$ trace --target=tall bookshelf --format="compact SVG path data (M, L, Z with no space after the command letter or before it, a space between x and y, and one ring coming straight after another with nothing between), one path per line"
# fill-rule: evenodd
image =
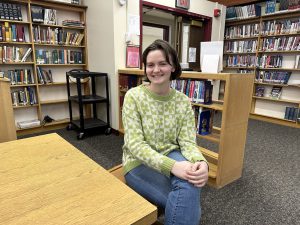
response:
M251 96L254 80L254 74L244 74L246 75L225 73L211 74L195 72L184 72L179 79L204 80L219 80L225 82L224 93L224 101L216 101L209 105L192 103L193 106L206 108L211 110L214 112L219 112L222 116L219 127L214 125L211 134L207 135L197 135L197 138L209 141L218 145L218 149L216 150L207 149L203 147L199 146L199 149L209 162L209 179L208 184L214 187L220 188L232 182L241 177L243 165L244 152L248 122L249 113L251 102ZM120 133L124 133L121 115L123 102L124 97L128 89L137 85L141 84L144 74L144 70L134 69L119 69L119 119L120 117L119 129Z
M14 49L18 48L25 52L30 48L32 50L25 62L21 62L13 57L6 60L2 57L1 62L1 71L10 78L8 72L10 70L19 71L17 76L20 80L11 85L11 92L18 92L32 89L32 92L35 97L31 103L25 104L17 104L13 106L15 123L22 121L37 120L43 121L44 117L48 115L55 120L52 122L26 129L21 129L16 127L18 135L62 127L69 122L69 115L66 84L66 72L72 69L88 69L87 49L86 12L87 7L85 6L45 0L40 1L36 0L12 0L8 1L2 1L2 4L8 4L20 6L22 16L21 19L14 18L8 19L0 19L0 25L7 27L13 36L13 27L23 27L25 39L21 41L17 40L8 39L0 41L0 46L4 52L4 46ZM57 23L53 24L33 21L32 8L39 7L46 9L56 10L56 15ZM62 23L66 20L80 21L83 25L67 25ZM25 82L25 69L32 74L33 82ZM83 84L85 94L89 92L89 82ZM75 43L75 35L82 36L82 40ZM42 81L40 71L50 79ZM66 42L67 33L71 36L73 41ZM72 85L72 93L75 93L76 85ZM50 70L52 74L52 81L48 75ZM56 42L58 36L61 41ZM58 58L63 59L58 62ZM23 69L23 75L20 73ZM55 35L58 31L59 35ZM56 56L53 52L57 52ZM89 113L88 108L86 113Z
M300 124L299 120L293 120L286 117L286 113L287 107L296 108L300 111L300 69L295 67L297 55L300 55L300 50L286 49L274 45L275 41L278 43L283 43L284 38L287 43L290 37L292 44L298 41L300 36L300 29L287 29L284 31L280 29L284 23L297 21L300 16L300 9L292 10L278 11L275 13L269 14L243 19L227 20L225 24L224 47L224 72L256 72L256 77L254 84L252 102L250 113L250 117L255 119L298 128L300 128ZM282 57L281 65L277 67L262 64L262 57L275 59L276 56ZM244 63L234 65L229 63L233 57L243 59L240 57L253 58L253 63L251 60ZM273 87L281 87L281 96L277 99L269 96ZM290 76L287 84L276 82L274 77L279 76L284 77L286 73L291 75ZM256 44L254 48L238 48L239 44L248 43L255 42ZM246 29L254 25L256 29L251 29L250 33L243 34L243 28ZM260 88L264 91L263 96L256 96L256 92ZM277 27L278 29L270 30L269 27ZM235 46L236 49L225 46ZM234 32L240 29L241 32ZM262 13L264 11L262 6ZM231 35L229 31L232 31Z

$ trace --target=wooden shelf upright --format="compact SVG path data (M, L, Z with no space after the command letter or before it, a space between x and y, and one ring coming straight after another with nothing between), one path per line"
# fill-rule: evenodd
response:
M207 136L197 135L197 137L202 138L217 143L219 147L217 152L199 146L199 148L208 161L210 166L209 179L208 184L216 188L220 188L240 178L242 174L244 154L248 123L249 113L251 105L253 84L254 82L254 74L241 74L225 73L211 74L196 72L183 72L181 79L204 80L220 80L226 82L224 93L224 102L220 102L210 105L201 104L202 107L222 112L222 116L221 127L213 127L213 133ZM120 120L119 127L119 132L124 133L121 116L123 99L126 92L127 87L123 87L123 76L135 76L137 80L137 85L142 83L142 78L144 75L144 71L136 69L119 69L119 96L120 102L119 109L119 116Z

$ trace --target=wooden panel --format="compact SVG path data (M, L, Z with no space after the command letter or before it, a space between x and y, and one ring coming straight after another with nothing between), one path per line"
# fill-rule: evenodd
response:
M225 129L222 128L221 141L219 148L218 168L217 175L217 184L220 188L231 182L241 177L243 167L244 151L246 140L246 136L248 124L247 122L243 123L244 124L233 126L229 126Z
M227 102L224 106L222 117L222 129L231 126L235 126L238 124L243 124L248 122L251 104L253 88L254 78L254 74L231 74L231 75L226 84L225 89L225 93L224 102Z
M11 96L10 91L10 83L8 79L4 79L0 78L0 116L1 120L0 125L0 142L4 142L14 140L16 140L16 134L15 121L13 112Z

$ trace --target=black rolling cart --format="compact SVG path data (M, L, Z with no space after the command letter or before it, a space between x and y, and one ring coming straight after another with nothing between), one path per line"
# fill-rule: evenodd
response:
M68 126L67 125L67 130L74 129L78 131L77 139L83 139L87 131L103 130L106 135L110 134L111 132L109 113L109 100L108 81L108 77L107 73L91 72L87 70L72 70L66 73L66 77L68 97L69 110L70 118L70 122ZM106 92L106 97L96 95L96 91L95 82L96 77L100 77L105 80ZM107 122L102 121L102 120L97 118L97 103L106 103ZM81 81L87 78L91 78L92 92L90 95L86 95L82 94L82 91L81 87L82 83ZM85 104L92 104L93 116L92 118L84 118L84 112L83 108ZM70 77L75 78L77 87L77 95L71 96L70 87ZM79 120L73 120L72 109L72 103L78 103L79 111Z

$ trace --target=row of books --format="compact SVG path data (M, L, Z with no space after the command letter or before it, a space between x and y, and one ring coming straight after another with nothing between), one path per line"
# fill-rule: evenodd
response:
M64 49L56 50L58 49L50 50L39 49L37 50L36 51L36 63L39 64L82 64L83 62L83 53L80 51L70 50Z
M4 76L11 80L10 81L11 85L15 85L30 84L35 84L34 77L31 70L29 69L15 69L13 70L9 70L4 72Z
M240 25L234 26L230 26L225 28L225 39L234 38L242 38L251 37L255 37L259 35L260 28L260 24L256 23L254 24Z
M232 7L228 7L226 10L226 18L227 20L232 19L242 19L254 17L262 15L261 14L261 6L257 4L250 4L252 5L240 6Z
M84 22L77 20L63 20L62 23L63 26L78 27L84 27Z
M290 37L277 37L263 38L261 42L260 41L259 51L291 51L300 50L300 36L292 36Z
M297 122L299 123L300 121L300 109L296 107L286 107L285 112L284 119L285 119Z
M55 9L51 9L40 7L42 6L31 6L31 12L32 22L39 23L47 24L52 25L57 25L57 12Z
M257 57L253 55L229 55L224 58L225 60L226 67L249 67L270 68L282 68L283 56L281 55L267 55L265 54L260 57ZM300 56L296 54L294 62L294 67L290 69L299 69L300 67Z
M268 0L267 2L266 0L266 5L265 12L266 14L270 14L275 13L280 11L291 10L299 9L300 7L300 2L297 0Z
M258 57L257 61L257 65L261 68L281 68L282 66L283 56L281 55L263 55L260 57Z
M235 41L225 42L224 45L224 52L229 53L249 53L253 52L252 53L256 52L257 46L257 40L247 40L243 41Z
M255 55L230 55L226 57L225 60L226 67L254 67L256 66L256 62L257 60Z
M0 19L7 20L11 20L22 21L22 14L21 5L17 4L5 3L0 2Z
M32 87L26 87L22 90L20 90L11 92L12 100L13 107L14 106L21 106L32 105L37 104L37 100L35 92L35 89Z
M84 34L79 32L74 32L66 31L65 29L57 28L46 27L34 26L33 29L33 35L34 41L35 43L52 44L69 45L80 46L84 37Z
M266 95L265 90L265 86L258 86L260 85L256 86L255 95L256 96L260 97L269 97L275 99L280 99L280 98L282 91L282 87L277 86L273 86L269 94L267 94L267 96Z
M188 96L191 101L195 103L211 104L212 102L212 92L213 86L210 81L206 80L200 81L202 80L192 80L188 79L186 80L182 79L178 80L172 80L171 85L172 88L177 90L183 93Z
M132 88L132 87L136 87L138 85L138 81L137 76L127 76L123 75L125 76L119 76L119 89L124 92L125 92Z
M259 16L261 16L261 6L257 4L250 4L252 5L240 6L232 7L228 7L226 10L226 20L237 19L242 19L254 17ZM300 8L300 5L299 0L268 0L267 2L266 0L265 14L271 14L276 13L281 11L292 10L296 10Z
M26 62L32 51L32 48L19 47L13 46L0 46L0 63L5 63L22 62Z
M281 84L287 84L291 75L291 72L277 71L257 71L255 79L256 82L268 83Z
M0 24L0 42L26 42L25 37L25 28L23 25L19 24L9 24L9 22L4 22L4 24Z
M300 32L300 21L297 19L285 19L283 20L279 20L265 21L262 23L262 27L261 34L264 35L270 35L289 34L295 34Z
M49 70L42 69L42 68L38 66L37 68L37 72L38 82L40 84L46 84L53 83L53 79L52 72L49 68Z
M197 134L202 135L207 135L211 133L212 133L214 111L210 109L202 108L204 107L193 106L193 109L195 117L196 130Z

